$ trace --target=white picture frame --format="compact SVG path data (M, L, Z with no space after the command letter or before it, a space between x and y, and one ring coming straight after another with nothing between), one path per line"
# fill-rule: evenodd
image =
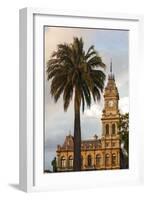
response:
M143 65L143 16L138 15L103 13L99 13L75 11L56 11L45 9L24 8L20 10L20 70L19 74L20 80L20 142L19 150L20 156L19 166L20 172L20 189L27 192L69 189L89 188L102 186L131 185L144 183L143 182L143 122L141 113L139 107L141 101L135 92L140 90L135 84L136 79L139 74L141 75L141 68ZM62 173L44 175L43 172L43 121L42 115L43 109L43 81L42 77L43 71L43 47L40 35L43 31L42 27L45 25L59 26L68 26L97 27L121 29L126 29L130 31L130 52L129 56L130 76L130 134L130 147L130 166L129 170L119 171L121 170L97 172L80 172Z

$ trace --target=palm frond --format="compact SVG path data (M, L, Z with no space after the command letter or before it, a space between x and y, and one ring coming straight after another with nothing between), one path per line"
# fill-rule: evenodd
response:
M101 66L99 67L105 68L105 65L102 61L101 57L95 56L92 57L92 58L88 60L87 65L88 63L88 66L92 67L96 67Z
M64 43L57 46L57 50L53 52L51 58L47 63L46 74L47 72L47 80L51 81L51 88L50 92L53 97L55 102L57 102L59 98L63 95L64 110L67 110L72 99L75 88L78 92L78 98L77 96L78 101L82 103L82 110L84 113L85 103L89 108L91 105L92 97L94 101L99 101L104 87L105 77L103 70L105 68L105 64L103 63L101 58L98 54L93 45L89 47L89 48L85 54L84 47L84 43L82 39L76 37L73 39L73 43L69 44ZM95 67L98 70L94 70Z
M91 45L87 51L86 55L84 56L87 57L89 53L93 50L94 50L94 45Z
M64 89L63 96L64 107L64 111L67 111L69 105L71 100L72 100L73 92L73 87L71 83L72 82L70 82L66 84Z

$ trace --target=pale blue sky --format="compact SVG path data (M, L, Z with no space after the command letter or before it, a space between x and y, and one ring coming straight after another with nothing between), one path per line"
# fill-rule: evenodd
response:
M113 64L113 71L115 75L116 83L119 91L120 99L120 110L124 111L128 111L128 106L129 86L128 88L129 80L128 81L129 73L128 65L129 35L129 31L112 30L90 29L70 28L46 27L45 34L45 62L50 58L52 51L56 50L57 44L62 43L71 43L74 37L82 37L85 45L85 51L89 46L94 45L96 50L98 51L103 61L107 66L106 71L106 75L108 75L111 57ZM65 136L71 131L73 134L73 124L74 120L73 105L73 101L71 104L66 114L63 109L62 97L57 104L55 104L49 93L50 83L45 80L45 169L51 169L51 161L55 155L57 144L63 144ZM101 112L103 105L103 98L100 103L95 105L94 101L90 110L86 109L85 113L81 115L81 123L82 137L84 139L93 137L94 134L101 135Z

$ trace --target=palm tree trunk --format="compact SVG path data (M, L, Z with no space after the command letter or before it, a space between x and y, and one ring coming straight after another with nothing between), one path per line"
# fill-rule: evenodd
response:
M80 117L80 99L78 93L78 92L76 89L75 91L74 108L74 113L75 111L74 116L74 154L73 167L74 171L80 171L81 169L81 134Z

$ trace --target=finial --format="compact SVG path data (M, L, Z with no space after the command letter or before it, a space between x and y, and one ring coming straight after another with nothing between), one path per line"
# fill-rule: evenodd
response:
M111 57L110 68L110 73L112 73L112 59Z
M108 77L110 78L108 79L114 80L114 74L112 72L112 59L111 57L110 66L110 73Z
M94 138L96 141L98 138L98 137L95 133Z

